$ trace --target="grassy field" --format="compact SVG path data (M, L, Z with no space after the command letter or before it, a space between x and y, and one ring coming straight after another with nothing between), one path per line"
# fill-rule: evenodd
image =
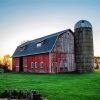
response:
M92 73L78 74L74 73L58 74L41 74L23 73L8 73L0 74L0 92L6 89L38 89L45 98L47 98L47 100L100 100L100 70L97 70Z

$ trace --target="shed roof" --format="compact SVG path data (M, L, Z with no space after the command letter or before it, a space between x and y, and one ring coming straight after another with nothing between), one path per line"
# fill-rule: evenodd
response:
M56 40L58 36L68 31L69 31L73 32L69 29L65 30L46 36L36 39L26 42L18 46L15 51L12 57L18 57L22 56L31 55L37 54L50 52L52 50L53 46L54 45ZM40 42L41 46L39 47L37 47L37 43L38 45Z

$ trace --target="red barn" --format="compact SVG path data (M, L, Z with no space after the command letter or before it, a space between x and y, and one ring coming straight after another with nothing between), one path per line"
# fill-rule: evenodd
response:
M29 41L18 46L13 55L12 67L13 71L33 72L40 73L50 73L67 72L74 71L76 70L75 66L74 44L74 39L73 32L69 29L67 30L66 30L49 35L41 38L30 41Z

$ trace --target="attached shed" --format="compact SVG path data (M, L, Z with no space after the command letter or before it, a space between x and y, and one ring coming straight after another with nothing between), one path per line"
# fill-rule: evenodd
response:
M40 73L52 73L67 72L74 71L76 70L75 65L74 41L74 36L73 32L69 29L67 30L61 31L47 36L30 41L29 41L18 46L13 55L12 66L12 70L15 71L31 72Z

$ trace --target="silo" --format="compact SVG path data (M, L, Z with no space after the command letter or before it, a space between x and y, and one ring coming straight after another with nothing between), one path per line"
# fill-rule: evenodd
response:
M74 29L75 43L75 56L76 68L78 72L82 73L86 72L90 72L93 71L94 63L94 55L93 44L93 40L92 27L91 23L85 20L80 20L80 21L76 23Z

